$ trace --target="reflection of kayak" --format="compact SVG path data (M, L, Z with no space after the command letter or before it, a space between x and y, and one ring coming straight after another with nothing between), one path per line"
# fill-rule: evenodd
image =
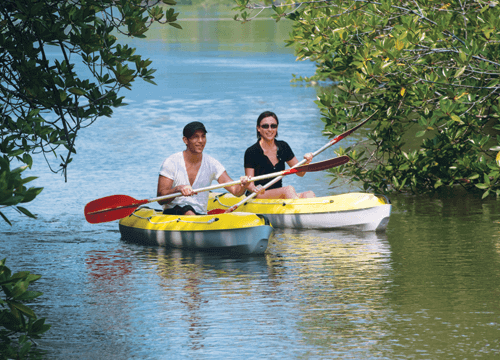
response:
M262 214L267 217L275 228L318 229L352 229L364 231L382 231L386 229L391 211L391 205L389 200L386 196L355 192L331 196L305 199L253 199L238 208L238 211ZM243 197L238 198L228 193L221 194L211 193L209 199L208 210L217 209L226 209L241 201Z
M267 248L269 238L272 232L272 228L265 216L245 213L237 213L213 215L186 216L164 215L160 211L142 207L129 216L120 220L119 227L123 240L149 245L191 249L219 251L223 250L243 254L263 254Z

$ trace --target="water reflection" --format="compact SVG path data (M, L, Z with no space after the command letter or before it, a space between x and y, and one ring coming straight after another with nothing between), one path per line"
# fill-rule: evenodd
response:
M43 349L49 350L52 358L75 358L77 354L99 359L114 358L206 358L216 358L214 354L234 358L269 358L269 352L297 358L411 358L418 354L425 358L446 358L473 352L487 357L498 353L500 328L498 313L498 297L500 293L500 262L498 229L491 230L494 236L479 238L463 227L460 238L451 230L458 224L445 221L431 230L420 231L430 223L415 221L425 214L415 215L412 209L421 208L396 200L396 205L407 212L396 213L387 234L335 232L276 230L265 256L234 258L209 253L140 246L119 241L119 232L103 234L107 240L83 242L69 241L63 242L39 241L32 246L17 242L23 262L33 264L30 270L45 274L37 289L44 292L43 304L36 307L55 326L41 342ZM472 211L463 216L472 216L467 223L480 223L491 216ZM497 205L487 203L492 215ZM57 250L59 261L50 261ZM238 346L239 353L232 352L233 345ZM406 226L412 222L417 232Z
M314 347L316 354L329 354L334 344L341 342L339 351L347 353L360 346L361 338L379 338L382 332L381 318L385 317L383 290L390 268L388 259L390 252L386 237L382 234L370 233L334 233L310 231L295 232L280 230L271 242L269 252L263 257L226 258L203 252L193 252L177 249L149 248L144 253L143 259L154 264L156 274L160 277L165 300L183 314L177 320L177 325L189 338L189 347L193 352L201 350L213 339L214 333L219 336L228 331L234 337L235 331L248 341L248 336L260 337L263 331L267 334L266 341L272 343L283 335L279 323L284 323L288 333L287 340L295 338L303 345L296 345L297 349Z
M353 354L353 351L360 356L373 355L371 344L386 333L385 319L390 308L385 297L386 287L392 272L390 264L390 248L385 234L306 231L286 231L276 234L276 245L271 249L272 265L279 264L282 271L282 277L288 280L282 284L289 288L290 293L300 309L296 329L301 332L305 345L316 350L311 354L323 356L335 354Z
M191 354L195 354L207 347L213 347L214 335L217 343L237 329L241 330L243 335L252 333L254 326L252 318L246 318L241 312L241 305L247 306L250 312L265 312L266 308L261 306L259 292L264 296L269 286L267 261L265 256L233 258L210 253L166 248L146 248L141 258L155 268L155 273L159 278L159 284L162 294L158 294L172 311L172 315L169 320L176 330L168 335L169 341L178 337L183 344L182 351Z
M445 358L451 354L468 353L473 348L479 353L486 356L500 353L499 341L491 342L494 338L500 338L500 321L497 311L500 292L500 258L495 250L498 243L495 239L493 223L500 215L500 202L493 199L481 201L479 196L450 197L445 195L434 198L393 197L393 203L398 210L392 217L388 237L392 250L391 262L394 270L393 281L387 295L395 314L387 320L393 324L393 337L398 339L400 352L405 356L418 352L425 357L440 357Z
M100 292L112 293L116 292L119 288L125 284L125 277L131 274L132 266L130 259L130 252L122 250L114 251L107 251L93 250L87 252L87 257L85 261L88 269L88 273L90 280L96 286L95 291Z

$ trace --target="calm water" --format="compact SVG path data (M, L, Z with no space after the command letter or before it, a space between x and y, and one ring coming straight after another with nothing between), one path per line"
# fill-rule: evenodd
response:
M185 24L186 35L158 33L145 44L135 43L158 67L156 87L140 83L132 92L125 93L129 106L116 111L111 119L104 119L82 133L69 174L69 182L49 173L41 160L29 174L41 176L37 184L46 188L36 201L27 206L40 217L35 222L8 212L15 226L0 223L0 255L13 270L27 270L44 275L34 288L45 293L30 306L53 327L39 343L49 359L275 359L290 358L305 359L358 358L379 359L490 359L500 355L500 201L469 196L404 197L392 196L393 212L386 234L275 230L266 256L238 258L139 246L121 241L116 222L94 225L86 224L82 209L88 201L112 194L127 194L140 199L154 197L159 166L165 157L184 148L181 136L182 126L195 119L205 123L209 132L206 152L220 159L234 179L243 174L243 151L255 141L255 121L260 112L273 109L280 118L280 137L290 143L297 156L318 149L328 140L320 135L323 126L315 103L315 88L290 85L291 74L312 75L313 64L295 62L293 54L276 40L288 31L271 23L261 22L244 32L238 23L209 21ZM323 172L300 178L288 176L285 182L302 191L312 188L319 196L351 190L346 187L328 189L329 177ZM339 144L345 147L370 126ZM329 149L318 160L334 156Z

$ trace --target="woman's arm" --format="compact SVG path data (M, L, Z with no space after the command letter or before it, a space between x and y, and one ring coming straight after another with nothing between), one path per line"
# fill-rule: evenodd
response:
M308 153L304 155L304 159L306 159L306 160L305 164L309 164L312 161L313 155L312 153ZM294 157L289 161L287 163L290 167L291 168L297 164L298 162L297 158L295 157ZM300 172L295 175L302 177L305 175L305 172Z
M287 163L289 166L291 168L297 164L298 162L297 158L295 157L294 157L289 161ZM299 172L295 174L299 176L302 177L305 175L305 172Z

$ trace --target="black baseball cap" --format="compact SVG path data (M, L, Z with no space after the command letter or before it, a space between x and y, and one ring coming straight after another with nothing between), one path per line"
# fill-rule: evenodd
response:
M188 138L192 137L197 130L201 130L207 133L207 131L203 123L196 121L189 123L184 127L183 132L183 136L187 138Z

